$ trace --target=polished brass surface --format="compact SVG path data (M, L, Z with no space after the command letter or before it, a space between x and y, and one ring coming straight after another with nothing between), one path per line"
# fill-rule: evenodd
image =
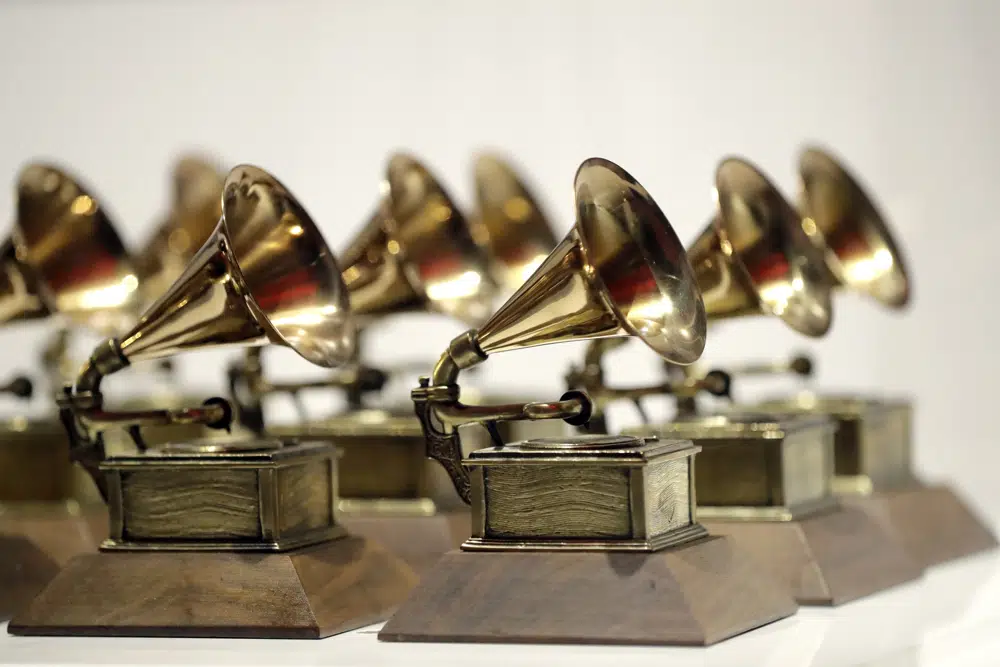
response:
M802 227L816 246L823 252L828 275L833 284L862 292L889 307L901 308L909 304L912 288L904 257L885 219L864 189L843 163L825 150L817 147L808 147L800 154L799 165L802 191L801 202Z
M340 256L344 281L350 294L351 309L360 318L376 317L389 313L430 310L443 313L472 324L480 323L488 314L496 287L490 276L489 257L473 238L469 224L431 172L411 155L395 154L389 161L381 199L375 213Z
M722 161L717 169L715 188L717 210L712 220L687 251L704 304L707 320L715 321L738 316L767 314L778 317L797 332L814 337L826 334L832 320L832 308L823 255L810 241L795 210L759 168L744 159L731 157ZM590 341L583 366L572 370L568 379L570 386L580 388L592 395L597 405L595 422L604 429L603 410L610 401L624 399L636 401L646 396L668 393L678 397L678 412L694 412L694 395L703 390L724 397L729 391L728 375L721 371L694 377L676 372L666 381L649 386L618 390L606 384L601 366L603 356L610 347L603 341Z
M710 224L687 250L710 319L762 313L777 316L793 329L808 336L824 335L830 327L832 315L830 288L825 278L823 255L816 250L803 229L798 214L759 168L742 158L728 158L721 162L716 173L717 213Z
M223 196L223 215L210 237L175 284L152 305L130 332L99 344L81 372L75 387L60 401L62 419L69 432L75 455L102 487L106 480L98 465L105 455L101 433L112 427L127 428L141 446L138 427L190 423L228 429L231 418L227 402L217 398L198 408L113 412L104 409L100 386L102 378L135 362L167 356L186 350L225 345L258 345L268 342L288 346L313 364L331 367L352 358L355 333L339 268L310 216L278 180L258 167L244 165L232 169L226 180Z
M491 261L491 275L497 284L508 290L516 290L533 274L557 244L557 236L529 188L510 163L502 157L494 154L481 154L476 157L474 168L476 203L476 213L472 220L473 238L485 248Z
M834 422L820 417L777 417L765 414L734 413L725 415L697 416L656 426L626 429L626 434L690 440L701 449L694 481L697 496L698 516L705 519L785 521L798 519L835 506L836 501L832 491Z
M472 537L461 546L465 550L509 551L552 550L593 551L655 551L707 535L696 519L692 485L695 455L699 450L686 441L674 440L660 441L621 436L587 436L570 439L543 439L474 451L464 463L473 473Z
M832 488L838 493L868 495L874 492L912 488L918 482L912 467L911 418L912 407L908 401L870 398L853 395L820 395L810 392L802 392L796 395L765 400L750 407L781 415L820 415L835 421L838 425L835 438L835 475Z
M137 313L139 295L136 271L102 204L72 176L52 165L32 164L22 170L18 181L16 222L13 237L18 261L28 267L37 280L40 301L72 322L107 333L120 331L133 321Z
M184 155L174 166L172 172L172 199L169 211L159 223L156 230L135 258L140 288L145 303L151 303L162 294L179 278L194 255L213 232L222 214L222 198L225 174L215 162L199 155Z
M336 522L336 449L325 443L285 444L278 440L266 441L228 442L225 447L164 447L137 455L110 457L100 465L109 480L110 537L102 545L102 550L173 550L284 551L342 536L345 530Z
M573 424L586 423L591 409L588 397L573 391L558 402L484 406L472 406L459 403L459 371L479 364L494 352L578 339L635 335L664 358L683 365L698 359L705 344L705 312L683 249L668 221L645 189L627 172L607 160L595 158L582 163L575 180L577 220L573 229L521 288L479 329L455 338L429 377L411 394L427 440L427 453L448 471L460 496L468 503L471 499L468 469L464 466L456 427L464 423L484 423L490 428L494 422L511 420L564 419Z

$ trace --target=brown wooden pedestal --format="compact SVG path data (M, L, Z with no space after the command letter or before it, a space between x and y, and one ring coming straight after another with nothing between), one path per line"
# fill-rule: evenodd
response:
M0 517L0 620L10 619L17 611L25 607L73 557L83 553L94 552L109 530L106 509L102 506L79 508L73 503L50 503L52 504L6 505Z
M494 552L453 551L445 555L424 577L418 587L379 633L379 640L392 641L708 645L793 614L797 608L791 597L727 538L712 537L656 552L578 552L574 551Z
M929 567L998 547L997 539L987 527L948 485L930 485L916 484L910 488L876 492L868 496L843 496L843 502L888 520L906 550L922 567Z
M352 534L370 539L384 546L387 550L407 563L420 576L436 563L446 553L458 547L470 534L470 512L458 510L451 512L440 512L430 516L394 516L342 513L339 518L340 522Z
M791 521L734 521L706 520L702 522L711 533L728 535L774 577L787 585L800 605L838 605L921 577L922 569L887 526L869 513L853 506L843 506Z
M15 635L183 636L192 637L321 638L383 620L407 595L417 581L411 569L381 547L363 538L347 537L283 553L184 552L142 551L105 552L77 557L55 577L33 603L14 617L7 630Z

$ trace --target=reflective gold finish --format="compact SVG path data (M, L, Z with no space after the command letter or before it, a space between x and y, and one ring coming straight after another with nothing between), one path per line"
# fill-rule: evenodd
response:
M487 252L491 260L491 275L497 284L508 290L516 290L529 278L557 244L557 237L543 212L528 187L510 164L498 155L482 154L476 157L474 169L477 208L472 227L473 237Z
M228 345L259 345L269 342L290 347L308 361L329 368L352 358L355 332L338 266L313 221L289 191L269 173L247 164L233 169L226 180L223 198L223 215L213 233L175 284L151 306L135 326L121 338L112 338L96 348L74 387L59 404L77 456L100 485L104 479L98 467L104 455L101 431L116 426L129 429L139 445L138 426L185 423L200 423L219 428L228 427L231 416L226 402L218 398L199 408L111 412L104 410L100 387L102 378L135 362L168 356L187 350Z
M416 158L403 154L391 156L383 186L383 196L374 215L340 256L344 281L350 294L351 310L363 319L398 312L431 310L443 313L473 324L480 322L488 315L496 287L490 277L489 258L473 238L469 225L435 177Z
M201 156L185 155L175 164L172 174L172 197L171 208L135 259L144 302L150 304L178 279L194 255L202 246L215 229L222 214L222 198L225 176L217 164Z
M489 429L495 421L560 418L579 425L588 421L591 401L584 395L572 392L559 402L470 407L459 402L458 373L482 362L490 353L584 338L636 336L661 356L680 365L694 362L700 355L705 343L706 315L686 255L669 222L646 191L629 174L609 161L595 158L582 163L575 180L577 219L573 229L518 291L480 328L454 339L429 378L411 393L426 436L428 454L448 471L461 498L470 503L471 494L468 468L464 466L456 427L463 423L484 423Z
M831 288L825 277L824 260L803 229L796 211L755 165L740 158L727 158L720 163L716 175L717 212L708 226L687 250L705 305L707 319L716 321L732 317L765 314L778 317L799 333L814 337L826 334L832 321ZM719 371L698 377L673 377L666 382L622 391L606 386L601 363L608 346L602 341L592 341L589 346L583 366L572 370L569 377L570 387L583 389L592 395L598 406L597 424L603 428L602 409L611 400L626 399L636 401L642 397L666 393L677 395L679 410L689 412L694 410L694 394L703 390L723 397L729 393L728 375ZM756 372L762 369L740 369Z
M58 167L32 163L21 172L18 183L16 223L13 238L18 261L27 266L36 278L42 302L72 322L104 332L118 332L134 319L138 306L138 279L132 263L103 206L76 180Z
M807 336L822 336L829 329L832 317L830 289L823 272L824 260L805 234L796 211L756 166L740 158L726 158L718 166L715 189L718 211L711 223L687 251L710 319L762 313L777 316L793 329Z
M902 308L908 304L912 289L904 258L885 219L859 182L842 163L825 150L809 146L800 154L799 167L802 188L801 205L802 227L816 247L823 252L828 275L833 284L862 292L890 308Z

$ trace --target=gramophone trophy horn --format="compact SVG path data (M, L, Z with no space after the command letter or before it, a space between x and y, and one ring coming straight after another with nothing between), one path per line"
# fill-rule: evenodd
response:
M997 547L997 540L989 528L950 485L926 483L914 469L912 459L912 403L909 399L846 393L818 393L809 391L790 396L780 396L754 404L751 409L786 415L822 416L836 421L833 488L844 502L886 515L905 548L919 566L928 567ZM906 308L912 295L912 284L903 255L885 219L858 180L844 164L823 149L808 147L800 155L802 226L817 247L823 251L830 280L837 287L863 293L890 309Z
M821 336L828 331L832 318L830 287L825 277L823 256L813 246L801 225L799 215L762 172L749 162L739 158L729 158L722 161L717 171L715 189L718 210L709 225L688 249L709 319L718 320L734 316L766 314L778 317L793 329L807 336Z
M374 215L341 255L344 281L350 294L351 308L361 319L409 311L437 311L471 323L481 322L488 314L496 287L490 276L489 258L473 238L470 226L435 177L417 159L405 154L396 154L390 159L383 185L383 196Z
M349 295L352 313L364 324L381 317L408 312L438 312L474 325L481 322L490 311L496 287L491 277L488 249L474 240L472 227L431 172L415 158L399 153L390 158L376 211L341 255L342 277ZM257 432L264 431L262 398L266 395L281 392L296 396L300 390L318 387L339 388L347 395L349 409L361 410L363 395L380 390L386 379L380 370L367 367L358 359L347 369L316 382L272 383L265 378L260 350L248 350L242 361L229 368L230 393L236 400L242 424Z
M43 299L52 309L76 323L102 331L121 330L128 321L133 320L138 302L138 281L133 265L104 208L73 178L54 166L32 164L22 172L18 184L17 224L13 238L18 260L29 267L37 279Z
M257 167L242 165L230 171L223 188L221 220L180 277L126 334L101 343L59 403L74 455L97 480L109 505L110 533L98 554L79 557L52 580L36 601L13 619L8 629L15 634L72 634L297 637L320 637L358 627L386 615L408 592L416 577L403 563L365 539L347 536L336 515L336 450L330 443L251 439L237 440L212 439L146 448L139 429L179 423L198 423L215 428L228 428L232 415L225 399L209 399L203 406L168 410L112 411L103 406L101 379L134 363L196 349L234 345L285 345L314 364L331 368L352 358L355 332L340 271L321 234L303 207L277 179ZM137 453L106 456L102 433L111 428L127 429L137 443ZM255 558L233 558L234 552L262 552Z
M113 328L133 317L135 278L129 259L106 213L90 191L60 168L33 163L22 170L17 180L14 228L0 251L0 325L49 316L61 319L40 363L56 387L65 380L69 359L66 349L70 323L99 328ZM70 463L67 437L56 417L18 417L0 422L0 546L0 619L6 619L22 607L75 555L95 550L106 532L107 514L85 476ZM4 393L30 399L35 387L31 377L15 376L0 387Z
M833 285L863 292L889 308L902 308L908 304L912 288L904 258L885 219L859 182L843 164L826 151L816 147L808 147L800 154L799 165L802 191L800 204L803 228L813 242L823 253L828 276Z
M461 424L479 423L491 428L498 421L560 419L576 424L587 421L591 403L584 393L572 392L553 402L474 406L459 402L458 373L485 361L493 353L577 339L636 336L663 358L683 365L697 360L705 344L706 316L684 251L667 220L645 189L620 167L600 158L582 164L575 179L576 225L527 281L483 326L454 339L432 372L412 394L427 442L427 453L446 467L462 497L472 504L472 537L458 550L445 555L379 634L380 639L398 641L490 641L708 644L787 615L796 608L785 592L756 575L751 561L733 552L727 540L708 538L697 520L689 485L696 448L684 440L661 441L605 436L538 439L477 450L463 461L456 431ZM695 589L703 599L726 600L727 614L710 612L693 617L685 599ZM683 567L702 558L712 558L713 568ZM734 598L753 602L730 605Z
M222 193L225 175L213 161L194 155L187 155L178 160L172 171L172 197L171 208L143 249L137 254L136 261L141 289L147 304L159 297L182 273L193 256L202 246L215 229L221 214Z
M715 192L717 207L712 220L687 251L709 322L750 315L769 315L777 317L796 332L812 337L825 335L832 322L831 288L825 277L824 259L804 231L797 212L756 166L740 158L730 157L721 162L716 173ZM610 401L626 399L638 402L644 395L669 394L676 396L679 413L688 414L696 412L695 396L701 391L727 397L731 383L718 371L709 376L691 377L690 373L674 373L665 382L646 387L616 388L605 385L602 364L605 349L600 342L592 342L583 366L570 372L570 384L590 392L601 408ZM598 410L598 427L604 428L602 410Z
M558 240L550 224L529 188L508 162L499 156L491 154L482 154L476 157L474 168L475 193L477 206L473 226L473 235L477 242L485 248L491 261L491 274L495 283L506 289L516 290L529 278L557 244Z

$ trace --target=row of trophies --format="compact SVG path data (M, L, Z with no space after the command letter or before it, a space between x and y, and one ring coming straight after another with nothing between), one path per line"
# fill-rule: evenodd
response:
M910 402L852 395L793 395L706 414L701 396L729 397L733 383L750 374L811 373L810 358L706 371L698 367L709 323L766 313L806 336L819 337L831 327L831 290L853 288L894 309L907 305L912 287L900 251L872 201L839 160L811 147L801 154L801 200L796 208L746 159L722 160L715 177L716 210L704 232L686 249L649 193L622 168L604 159L587 159L575 175L576 224L560 242L516 171L497 156L481 156L475 164L477 211L466 219L427 168L406 154L391 157L376 212L337 259L301 203L269 172L243 164L228 172L193 156L177 164L174 207L142 253L130 258L98 199L60 168L32 164L19 175L14 229L4 248L0 320L50 316L60 326L40 365L57 386L58 419L9 421L0 441L0 609L12 634L323 637L386 619L382 640L710 644L795 613L798 605L836 605L918 578L925 568L996 546L992 534L948 486L925 484L911 470ZM376 320L412 310L441 313L476 327L455 338L402 406L380 397L392 370L378 365L378 350L362 350L357 336ZM501 351L588 339L584 363L568 372L566 393L557 400L507 401L458 378ZM113 401L102 394L102 381L114 373L171 372L163 363L186 350L238 345L248 351L228 372L229 398ZM606 356L630 336L642 341L663 366L663 380L646 387L617 387L605 382ZM345 408L318 420L271 425L262 406L269 395L323 389L343 396ZM670 395L678 407L673 421L614 431L606 418L610 403ZM261 349L266 343L287 347L330 372L317 380L282 383L268 379ZM67 334L79 326L108 336L67 383ZM10 395L30 396L33 382L21 375L3 387Z

